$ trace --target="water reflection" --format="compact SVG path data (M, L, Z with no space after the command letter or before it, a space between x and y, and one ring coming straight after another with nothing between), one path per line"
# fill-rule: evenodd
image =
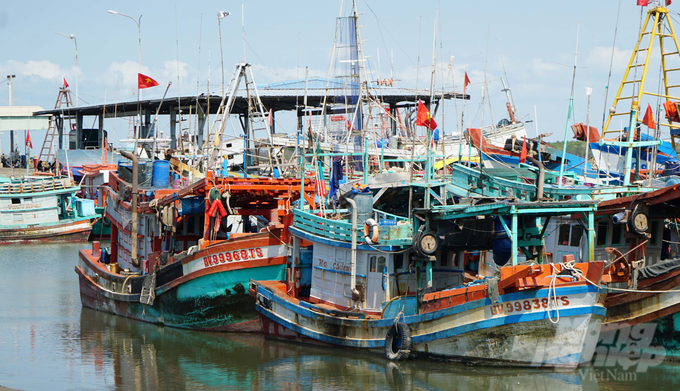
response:
M381 356L267 340L258 335L194 332L161 327L125 319L83 308L80 321L81 335L81 354L85 365L92 366L104 384L121 389L179 389L196 390L229 389L324 390L381 390L385 389L408 390L487 390L491 389L522 390L598 390L597 377L580 375L576 372L562 373L545 371L471 367L447 363L419 361L388 362Z

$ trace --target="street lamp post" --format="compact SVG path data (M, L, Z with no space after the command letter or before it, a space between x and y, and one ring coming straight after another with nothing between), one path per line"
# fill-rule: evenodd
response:
M15 75L7 75L7 77L9 85L9 106L13 106L13 102L12 85L12 79L16 77Z
M130 16L118 12L113 10L108 10L108 13L121 16L126 17L130 19L135 22L138 28L139 54L139 72L140 74L142 69L141 50L141 19L142 15L140 15L138 20L136 20ZM137 154L137 140L139 136L139 131L142 125L141 120L141 113L139 105L141 98L142 91L140 90L138 84L138 91L137 95L138 99L138 123L137 130L135 136L135 149L134 153Z
M221 19L225 17L230 15L230 13L225 11L221 11L217 13L218 19L218 26L220 38L220 45L221 59L222 81L222 97L224 97L224 76L223 55L222 44L221 23Z
M75 48L76 73L76 89L75 106L79 106L78 91L78 75L79 71L78 66L78 51L77 42L74 34L67 35L58 32L54 32L57 34L66 37L70 39L74 42Z
M136 20L130 16L123 14L113 10L108 10L108 13L121 16L126 17L130 19L135 22L138 28L139 51L139 70L141 74L141 68L142 64L141 57L141 26L140 28L141 19L142 15L140 15L139 20Z

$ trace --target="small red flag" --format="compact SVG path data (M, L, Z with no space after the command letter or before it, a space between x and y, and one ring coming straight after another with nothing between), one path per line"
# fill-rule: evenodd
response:
M667 6L671 5L672 1L673 0L666 0L666 4L665 2L666 6Z
M32 143L30 136L30 130L27 130L26 137L26 141L25 145L32 149L33 148Z
M467 85L471 84L470 83L470 79L469 79L467 74L465 71L464 84L464 95L466 90Z
M526 163L527 154L527 150L526 137L524 137L521 151L520 156L520 163Z
M648 104L648 107L642 121L642 124L646 125L649 129L655 129L656 127L653 117L652 109L650 104Z
M68 89L69 85L65 79L64 77L63 79L63 84L66 89L67 87Z
M637 0L637 5L640 6L648 6L648 2L650 1L647 0Z
M430 114L429 110L425 106L422 101L419 100L416 122L416 126L424 126L431 130L437 129L437 124Z
M157 86L160 84L153 79L147 76L140 73L138 73L138 88L141 89Z

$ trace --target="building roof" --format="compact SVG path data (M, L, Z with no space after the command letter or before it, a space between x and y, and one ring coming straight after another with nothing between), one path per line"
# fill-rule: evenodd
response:
M313 78L307 81L307 89L304 80L298 80L259 86L257 87L260 98L265 107L274 111L290 111L300 109L306 92L308 107L321 107L324 100L330 104L343 102L349 88L340 82L321 78ZM169 114L171 109L177 108L179 102L185 114L190 106L196 107L198 102L206 110L209 101L211 115L216 114L222 99L220 95L208 95L202 94L198 96L167 97L161 103L161 99L152 99L146 100L73 107L45 110L36 110L32 115L51 115L60 114L71 116L78 114L85 116L99 116L104 110L106 118L134 116L138 113L138 104L143 109L150 109L154 114L160 105L159 114ZM428 104L430 97L430 92L426 90L417 90L387 86L369 88L369 94L379 98L383 103L406 104L411 105L419 99ZM239 89L232 110L232 114L245 114L248 109L245 89ZM437 90L434 95L434 100L449 99L469 99L469 95L452 92L443 93Z

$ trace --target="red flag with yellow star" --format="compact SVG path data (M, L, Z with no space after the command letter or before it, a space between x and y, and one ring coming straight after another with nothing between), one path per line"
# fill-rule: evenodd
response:
M138 73L138 88L141 89L157 86L160 84L153 79L147 76L140 73Z
M425 106L422 101L419 100L416 122L416 126L424 126L431 130L437 129L437 125L434 119L431 115L429 111Z

